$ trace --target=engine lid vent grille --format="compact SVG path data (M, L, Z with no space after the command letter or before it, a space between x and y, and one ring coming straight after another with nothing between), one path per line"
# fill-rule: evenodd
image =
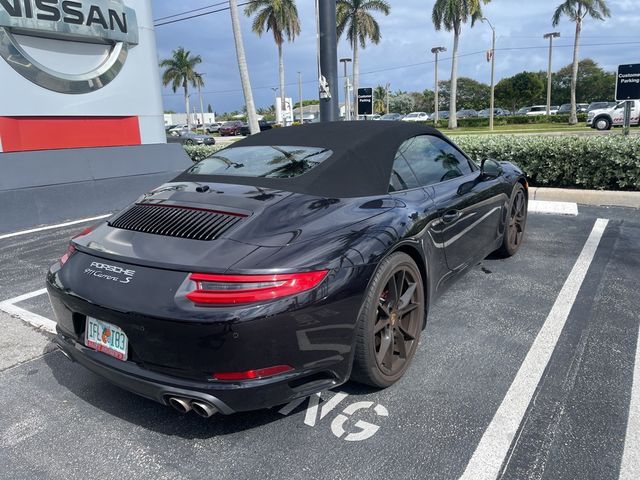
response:
M199 240L213 240L245 218L245 215L224 213L210 210L185 207L153 204L136 204L125 211L109 223L111 227L159 235Z

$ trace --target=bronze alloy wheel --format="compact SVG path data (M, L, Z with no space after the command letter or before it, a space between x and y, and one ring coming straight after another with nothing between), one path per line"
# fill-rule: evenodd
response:
M419 270L411 258L403 253L394 253L381 263L375 275L361 312L358 329L357 348L352 377L357 381L379 387L389 386L402 377L408 367L415 352L423 325L425 311L423 282Z
M528 203L526 193L522 184L518 183L514 189L510 201L506 227L504 233L502 245L498 251L500 256L507 257L514 255L519 249L523 243L528 211Z

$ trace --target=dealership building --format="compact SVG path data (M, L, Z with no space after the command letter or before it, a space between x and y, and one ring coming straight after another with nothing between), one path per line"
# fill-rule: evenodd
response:
M150 0L91 0L80 2L41 2L33 0L0 0L0 182L0 232L78 216L110 212L122 207L147 189L165 180L189 162L176 145L166 145L157 52Z

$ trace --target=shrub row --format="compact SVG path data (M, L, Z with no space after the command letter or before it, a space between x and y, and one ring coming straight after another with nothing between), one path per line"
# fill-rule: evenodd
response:
M532 184L537 186L566 187L589 189L624 190L640 190L640 137L624 137L620 135L600 136L510 136L506 135L464 136L455 137L455 142L475 161L479 163L483 158L493 158L500 161L509 161L521 167L527 174Z
M548 117L544 115L528 116L498 116L494 117L494 126L519 125L544 124L552 123L553 124L569 124L569 115L552 115ZM489 126L489 118L467 118L465 119L458 119L458 125L460 128L485 127ZM438 128L444 128L448 127L448 120L442 119L438 123ZM587 119L587 114L578 114L578 121L584 123ZM424 122L428 125L434 122Z
M536 186L565 187L589 189L626 190L640 190L640 137L624 137L620 135L600 136L522 136L497 135L461 135L454 138L455 142L473 159L478 163L485 158L493 158L499 161L509 161L521 167L527 174L532 184ZM197 162L219 150L221 146L194 146L184 148L192 159Z

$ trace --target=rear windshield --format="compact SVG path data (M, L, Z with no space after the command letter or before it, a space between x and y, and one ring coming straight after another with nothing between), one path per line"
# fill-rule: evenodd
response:
M220 151L196 164L187 171L187 173L205 175L217 175L274 178L292 178L302 175L331 156L333 152L327 149L310 147L280 146L254 146L230 148Z

